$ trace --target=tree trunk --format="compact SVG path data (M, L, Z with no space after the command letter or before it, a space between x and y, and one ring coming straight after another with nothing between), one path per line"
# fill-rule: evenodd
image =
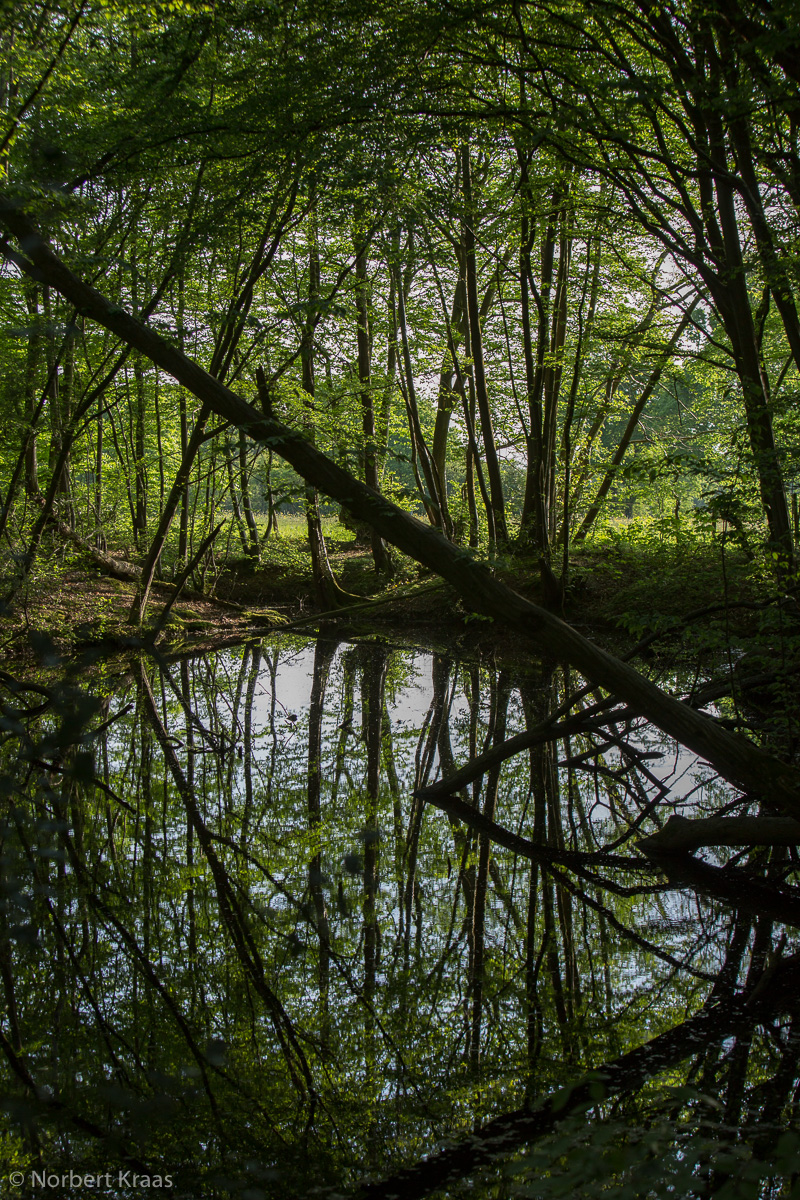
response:
M472 370L484 449L496 538L499 547L505 547L509 541L506 520L504 495L490 409L486 379L477 285L477 271L475 247L475 211L472 183L469 144L464 142L461 149L462 183L464 195L464 230L467 312L470 345L473 364Z
M145 431L145 414L146 404L144 371L141 357L136 355L133 363L134 385L134 444L133 448L134 456L135 506L133 531L135 544L138 550L142 544L147 532L147 489Z
M129 612L128 620L129 624L142 624L145 617L149 596L157 565L174 517L186 487L195 458L206 438L206 426L211 414L211 407L203 403L193 431L163 510L146 559L142 569L140 585Z
M247 466L247 441L244 431L239 430L238 439L239 483L241 492L242 508L248 533L249 542L246 554L254 560L258 562L260 550L259 533L253 509L250 488L250 478Z
M597 646L549 612L523 598L493 577L490 570L435 531L377 494L318 451L306 438L273 417L266 417L184 355L153 330L142 325L68 270L41 238L32 222L11 202L0 195L0 219L13 236L25 243L25 256L16 256L25 270L40 275L85 314L160 366L224 419L242 427L255 440L278 451L309 484L346 506L354 516L374 526L386 539L451 584L471 608L523 632L537 646L573 665L588 679L626 701L634 712L642 715L711 764L722 777L758 795L767 794L771 803L796 816L800 810L800 776L795 768L777 760L752 743L720 727L712 718L699 714L661 690L633 668Z
M362 423L364 480L376 493L380 492L374 406L371 375L372 341L370 322L370 297L367 270L367 246L361 242L361 235L356 232L356 259L355 263L357 330L357 351ZM390 578L393 572L391 559L381 536L371 527L371 547L375 570L378 575Z
M651 373L643 390L632 411L609 466L601 483L594 501L590 507L579 529L574 536L575 541L584 540L601 510L603 502L613 484L620 466L634 434L647 403L655 390L677 344L690 321L694 309L699 302L698 297L689 307L670 340L658 363Z
M399 230L395 237L395 269L397 273L396 293L397 301L398 328L401 342L401 355L405 376L405 386L401 386L406 406L413 460L420 463L425 482L425 488L421 488L421 480L417 480L419 489L423 495L423 503L432 523L450 536L452 527L442 480L437 473L432 455L426 443L420 420L410 349L406 314L405 291L399 262L400 252Z
M38 416L39 407L36 401L37 388L36 383L39 361L41 357L41 333L38 327L38 289L30 284L26 289L26 301L30 325L26 357L25 378L25 419L28 428L25 447L25 493L30 496L39 495L37 448L37 440L35 430L35 421Z
M318 602L322 608L332 609L353 599L338 585L330 566L322 527L318 491L313 481L304 476L305 482L305 504L308 538L314 586ZM314 441L313 406L315 391L314 334L316 323L314 308L319 299L320 281L320 269L314 208L312 212L309 255L308 314L304 327L301 347L302 383L306 398L305 436L311 446Z

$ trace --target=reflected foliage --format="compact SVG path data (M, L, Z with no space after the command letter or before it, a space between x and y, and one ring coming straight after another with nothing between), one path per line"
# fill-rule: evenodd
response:
M194 658L135 660L122 675L84 663L49 683L58 663L27 679L3 675L0 954L5 1169L130 1170L174 1177L173 1196L305 1196L312 1187L366 1194L594 1195L610 1185L618 1195L788 1196L800 1163L793 1128L798 1096L795 851L784 847L710 851L660 864L634 851L637 839L658 832L670 812L695 817L751 809L698 762L554 664L509 667L363 641L305 640L283 636ZM538 731L528 747L454 788L440 782L523 731Z

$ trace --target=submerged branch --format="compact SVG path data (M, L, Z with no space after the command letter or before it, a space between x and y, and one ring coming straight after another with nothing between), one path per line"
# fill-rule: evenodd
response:
M762 816L715 817L690 819L673 814L662 829L638 842L638 847L646 854L662 854L692 851L704 847L795 846L800 845L800 821L789 818Z

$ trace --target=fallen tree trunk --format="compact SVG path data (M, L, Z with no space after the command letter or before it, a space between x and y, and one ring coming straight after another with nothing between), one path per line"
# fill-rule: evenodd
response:
M562 850L535 844L490 820L472 806L455 797L416 794L467 825L487 835L494 842L538 864L568 887L573 887L557 868L564 867L586 880L592 871L592 882L597 883L596 869L603 867L612 872L632 872L659 871L674 888L688 886L696 891L722 900L736 909L775 919L795 927L800 927L800 889L761 880L743 872L717 867L696 859L684 852L658 848L659 835L640 841L637 846L649 857L649 863L603 851L585 852ZM800 831L800 823L787 818L744 818L744 820L764 820ZM602 887L624 895L632 893L617 882L605 879ZM582 893L583 902L595 907L596 901ZM604 913L606 920L616 923L612 914ZM702 820L685 824L707 824ZM709 823L726 819L710 818ZM624 930L626 936L631 936L631 930Z
M358 481L315 448L307 439L272 416L265 416L166 341L73 274L54 253L16 201L0 194L0 221L20 245L22 253L3 244L3 255L29 276L56 289L79 310L166 371L210 409L283 457L306 481L341 504L395 546L449 582L456 589L470 609L496 619L530 637L540 652L566 660L587 678L624 700L632 709L710 763L720 775L736 785L765 797L791 813L800 813L800 773L659 689L633 668L598 647L553 614L527 600L494 578L490 570L468 553Z
M186 600L208 603L240 613L245 612L245 606L184 587L186 581L209 544L222 528L221 523L203 542L199 552L195 555L179 580L175 582L164 580L157 581L156 586L172 593L158 619L157 632L162 627L169 612L182 593ZM51 513L47 520L60 534L87 554L105 572L119 579L136 582L142 579L143 570L136 565L99 550Z
M137 581L141 579L142 572L140 567L102 551L91 544L63 521L51 513L48 517L48 523L64 537L86 553L102 570L111 575L126 580Z
M653 849L646 852L650 860L673 888L690 888L694 892L722 900L733 909L771 919L800 929L800 890L794 886L762 879L745 868L717 867L689 854L672 852L660 853Z
M661 830L637 842L638 848L647 854L682 853L705 847L795 846L800 844L800 821L790 818L763 816L716 817L690 819L674 814Z

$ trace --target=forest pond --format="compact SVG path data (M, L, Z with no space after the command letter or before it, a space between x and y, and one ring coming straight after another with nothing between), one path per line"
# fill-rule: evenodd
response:
M2 962L7 1154L24 1173L111 1173L101 1190L111 1196L148 1195L261 1198L315 1195L600 1195L783 1195L800 1164L798 1140L779 1121L796 1083L797 1035L787 1018L736 998L766 964L792 949L800 904L783 878L793 865L783 851L707 851L671 870L636 849L669 815L719 812L727 789L703 763L594 692L567 668L530 659L512 666L364 640L306 639L286 634L190 657L101 664L43 692L42 712L6 714L3 787L12 802L3 830ZM432 785L525 730L540 730L525 748L448 791ZM752 888L733 882L750 863Z

